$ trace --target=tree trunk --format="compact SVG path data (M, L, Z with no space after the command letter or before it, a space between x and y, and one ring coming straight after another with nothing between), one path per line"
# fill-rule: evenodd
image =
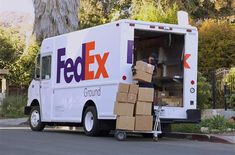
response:
M42 40L46 38L66 33L74 31L78 29L78 25L79 21L78 16L79 4L80 0L33 0L34 10L35 14L34 27L33 33L34 33L38 42L41 43Z

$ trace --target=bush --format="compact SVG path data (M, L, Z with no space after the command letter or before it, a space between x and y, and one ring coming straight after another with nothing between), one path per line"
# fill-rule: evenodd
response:
M204 21L199 29L199 44L198 53L199 67L199 71L204 75L208 75L208 71L214 70L217 69L224 67L229 68L235 65L235 57L234 53L235 45L235 29L227 22L217 21L211 20L208 20Z
M27 97L22 95L23 96L7 96L3 101L1 106L0 107L0 116L3 117L11 118L22 117L24 116L24 106L25 106L27 101Z
M225 116L217 115L212 118L203 120L200 124L201 126L202 127L208 127L210 132L212 130L214 129L219 130L221 132L225 132L227 128L227 120L223 117Z
M219 115L217 115L212 118L203 120L200 124L201 127L208 127L209 131L209 132L213 132L214 128L216 130L218 130L218 132L226 132L228 128L235 129L235 122L230 121L226 119L224 118L226 117Z
M235 94L230 94L232 95L228 95L226 98L227 103L229 106L230 107L235 110Z
M197 106L199 109L203 109L210 108L210 100L209 100L211 96L211 86L210 84L204 76L199 72L198 74L197 93Z
M203 120L198 124L191 124L193 123L187 124L173 124L172 127L172 131L175 132L195 133L200 133L201 131L200 132L201 127L206 127L208 128L208 132L211 133L216 132L214 131L221 132L226 132L228 128L235 129L235 123L234 121L230 121L224 118L224 116L218 115L212 118Z

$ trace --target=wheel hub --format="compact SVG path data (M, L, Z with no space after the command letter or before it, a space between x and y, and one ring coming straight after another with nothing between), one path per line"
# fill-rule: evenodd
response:
M91 131L93 127L94 123L94 118L92 112L87 112L85 118L85 127L87 131Z
M35 127L39 124L40 116L38 111L36 110L34 110L31 115L31 120L30 118L31 122L31 124L34 128Z

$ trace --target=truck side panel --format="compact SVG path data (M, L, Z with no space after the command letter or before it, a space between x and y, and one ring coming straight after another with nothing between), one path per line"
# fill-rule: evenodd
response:
M56 67L52 69L56 70L54 85L54 101L52 107L52 121L81 122L83 106L86 102L90 100L94 102L96 106L99 118L113 117L113 107L116 96L117 89L117 85L119 81L120 69L120 28L113 24L108 24L108 25L75 32L60 36L55 38L55 48L54 50Z

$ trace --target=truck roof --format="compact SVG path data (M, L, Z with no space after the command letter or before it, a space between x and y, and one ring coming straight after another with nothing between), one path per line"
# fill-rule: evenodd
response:
M52 37L44 39L43 41L44 41L55 38L70 34L71 33L77 32L79 31L83 31L96 28L103 26L106 26L115 24L120 23L118 24L125 23L126 23L138 25L143 25L160 26L169 27L173 28L182 29L189 29L197 31L197 28L193 26L189 25L185 25L171 24L155 22L151 22L136 20L125 19L121 19L121 20L116 21L100 25L84 29L82 29L80 30L67 33Z

